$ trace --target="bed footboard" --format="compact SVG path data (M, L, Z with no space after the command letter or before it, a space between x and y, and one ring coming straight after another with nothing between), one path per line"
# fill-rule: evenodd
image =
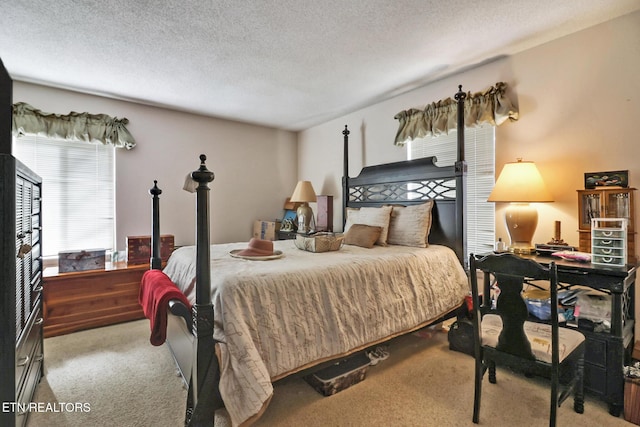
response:
M195 426L210 424L214 417L215 410L224 406L219 391L220 370L215 348L216 344L213 335L214 312L210 292L209 202L209 183L213 181L215 175L205 167L206 155L200 155L200 168L191 173L191 178L198 183L196 205L197 217L196 300L191 313L181 302L173 300L169 302L168 334L181 337L168 342L183 377L188 383L188 393L184 425ZM161 269L159 215L159 196L162 192L154 180L154 187L149 191L153 198L151 249L150 269ZM176 335L171 332L178 331Z
M194 357L193 350L195 338L191 329L191 322L186 323L183 317L174 315L169 312L167 321L166 343L170 350L186 388L188 386Z
M162 193L162 191L157 184L157 180L154 180L154 186L148 191L152 196L152 223L151 248L150 269L154 269L158 270L162 269L162 262L160 248L160 236L159 197ZM183 318L187 328L191 333L192 329L192 319L190 310L179 300L169 300L169 312L174 315Z
M175 316L182 319L185 323L186 329L192 334L192 322L191 313L187 307L179 300L170 300L168 306L169 304L169 312Z

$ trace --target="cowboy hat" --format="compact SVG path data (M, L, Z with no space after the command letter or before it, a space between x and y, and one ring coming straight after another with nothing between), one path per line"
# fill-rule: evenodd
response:
M265 240L253 238L249 242L247 248L241 251L237 252L237 255L244 256L269 256L274 254L273 247L273 242L269 240Z

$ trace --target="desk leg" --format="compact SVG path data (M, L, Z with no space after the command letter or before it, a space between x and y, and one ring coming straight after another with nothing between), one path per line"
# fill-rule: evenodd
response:
M612 416L619 417L622 413L624 398L624 378L623 374L624 358L625 349L623 343L623 337L612 337L608 344L607 367L607 399L609 402L609 412Z
M629 309L633 310L635 294L634 293L635 283L626 289L627 294L626 299L627 308L625 305L625 295L621 292L612 292L611 325L610 339L608 344L607 367L607 398L609 402L609 413L616 417L620 416L623 410L624 394L624 378L623 369L625 361L625 346L624 327L627 315L634 317L634 311L628 312ZM625 289L627 280L632 280L635 282L635 275L627 277L621 289Z
M623 334L624 314L623 312L622 295L621 293L612 293L612 302L611 325L611 335L622 338Z

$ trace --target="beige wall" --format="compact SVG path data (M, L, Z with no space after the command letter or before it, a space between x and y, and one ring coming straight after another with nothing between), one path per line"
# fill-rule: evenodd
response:
M496 168L519 157L536 162L555 198L555 203L539 205L540 219L534 242L547 242L553 235L554 220L561 220L564 240L573 245L578 245L576 189L583 188L583 172L629 169L631 187L640 187L640 144L636 141L640 106L640 11L509 57L504 57L304 131L299 134L200 116L18 82L14 82L14 102L23 101L49 112L87 111L129 118L129 127L139 145L132 151L117 151L117 246L122 251L126 235L148 234L150 226L150 200L147 192L155 178L162 189L162 232L174 234L178 245L194 243L194 196L181 190L184 176L198 166L198 154L207 153L209 168L217 174L211 190L212 242L242 241L250 237L253 220L281 217L283 200L290 195L297 179L311 180L318 194L335 195L334 229L341 230L342 131L346 123L350 129L350 176L355 176L362 166L401 160L406 158L405 149L392 145L398 124L392 117L399 111L454 95L459 83L468 91L479 91L499 81L508 82L520 109L520 120L500 126L497 130ZM497 236L507 236L503 222L503 206L497 205ZM640 308L639 292L635 307Z
M393 118L397 112L412 107L423 107L426 103L455 95L459 83L468 91L479 91L499 81L506 81L513 90L520 110L520 120L496 128L496 166L498 173L504 164L519 157L536 162L555 199L555 203L539 204L539 224L534 238L534 242L547 242L554 236L554 221L561 221L563 239L572 245L578 246L577 219L577 189L583 189L584 172L616 170L629 170L630 187L640 187L640 144L637 137L640 114L640 12L631 14L509 57L499 58L494 61L302 132L299 136L298 168L300 177L309 180L329 194L340 195L340 181L342 174L342 130L347 123L351 131L349 152L352 160L349 175L354 177L362 166L406 159L405 150L392 145L398 124ZM497 204L496 236L508 237L503 221L504 206ZM335 228L341 229L341 210L338 202L335 212ZM636 292L636 318L640 317L640 293ZM640 215L637 193L635 209Z
M199 154L207 155L207 165L216 175L210 191L211 221L211 239L213 243L246 241L251 237L253 221L257 219L272 219L282 216L285 198L291 195L296 182L297 172L296 163L297 153L295 133L179 112L20 82L14 82L13 102L26 102L43 111L65 114L71 111L85 111L129 118L128 128L136 139L137 145L133 150L116 149L116 186L117 250L126 250L126 235L150 235L151 201L148 191L156 179L163 192L161 196L161 232L175 235L176 245L195 244L195 195L182 190L185 175L199 167Z
M496 169L500 171L503 164L519 157L536 162L555 199L554 203L538 205L540 216L535 242L548 242L554 235L554 221L561 220L564 240L573 245L578 245L576 190L583 188L583 172L614 170L629 170L631 186L640 187L640 146L636 139L640 108L640 13L635 13L512 56L502 58L329 122L300 133L298 163L300 177L311 181L327 193L340 195L340 181L342 174L342 130L345 124L350 128L350 176L356 175L362 166L406 159L406 150L392 145L398 124L392 117L399 111L412 107L422 107L429 102L453 96L459 83L467 91L479 91L501 80L508 83L520 108L520 120L497 127ZM508 237L503 222L503 207L500 203L497 207L497 236ZM341 213L337 205L335 219L335 227L341 227Z

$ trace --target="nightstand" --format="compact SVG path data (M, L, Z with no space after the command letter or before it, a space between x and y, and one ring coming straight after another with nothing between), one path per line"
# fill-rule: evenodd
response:
M144 318L144 314L138 302L139 286L144 272L150 269L148 264L136 265L128 265L125 261L115 263L107 263L105 269L65 273L58 273L57 267L44 269L43 309L44 315L44 336L49 337L112 324Z

